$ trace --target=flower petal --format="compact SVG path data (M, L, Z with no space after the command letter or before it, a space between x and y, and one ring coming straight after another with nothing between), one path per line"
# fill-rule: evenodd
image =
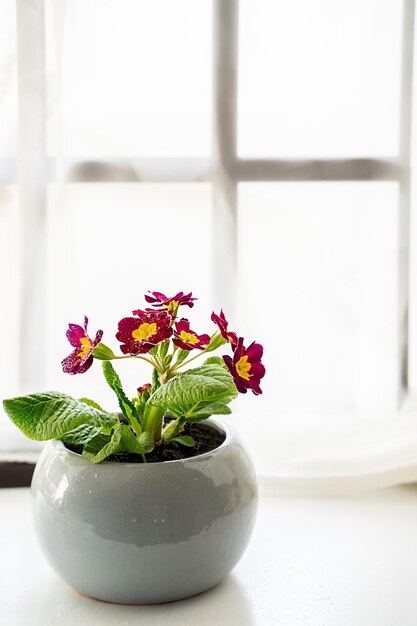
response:
M69 328L66 332L67 339L73 347L79 347L81 338L84 338L86 334L83 328L76 324L69 324Z
M263 346L260 344L255 342L251 342L253 343L246 349L246 353L250 362L253 363L261 360L263 353Z
M259 380L265 376L265 372L266 372L265 368L263 364L259 362L251 364L250 373L253 377Z
M89 369L93 362L93 353L94 349L100 342L103 335L103 330L98 330L93 341L88 335L87 332L88 319L86 315L84 318L84 328L76 324L70 324L66 333L67 338L75 350L61 362L64 373L74 374L83 373Z
M134 356L148 352L155 345L171 337L173 331L171 327L171 318L167 311L153 311L149 312L141 311L137 311L139 317L127 317L119 321L116 337L122 344L121 349L124 354L130 354Z
M95 339L91 342L94 349L99 343L100 343L103 335L103 331L102 330L98 330L96 334Z

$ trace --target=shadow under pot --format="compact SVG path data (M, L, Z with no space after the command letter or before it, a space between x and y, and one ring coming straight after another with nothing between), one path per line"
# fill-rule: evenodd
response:
M56 573L73 588L93 598L116 603L142 604L170 602L198 594L218 584L239 561L249 541L255 521L257 504L257 487L253 465L247 452L230 426L216 419L211 418L204 423L224 434L224 442L212 451L186 459L142 464L107 462L95 465L69 449L60 441L49 442L43 451L35 470L32 483L33 506L36 532L45 556Z

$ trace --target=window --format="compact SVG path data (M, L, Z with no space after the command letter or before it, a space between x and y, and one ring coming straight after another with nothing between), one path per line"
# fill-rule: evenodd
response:
M7 329L1 373L6 395L42 388L59 388L74 395L95 395L112 403L97 369L86 378L63 376L58 363L68 350L64 332L67 323L89 314L91 329L103 328L110 344L114 320L135 308L145 289L193 289L202 300L196 327L203 331L212 303L225 309L237 330L266 344L264 396L237 400L241 430L251 434L254 412L276 436L289 425L289 412L315 414L339 415L396 411L407 388L408 359L415 330L408 334L408 264L414 2L363 0L292 0L200 0L153 0L75 0L67 2L6 0L0 5L3 45L0 54L0 109L5 131L0 133L0 207L2 276L0 324ZM11 429L0 445L7 449L26 445ZM129 367L128 385L138 386Z

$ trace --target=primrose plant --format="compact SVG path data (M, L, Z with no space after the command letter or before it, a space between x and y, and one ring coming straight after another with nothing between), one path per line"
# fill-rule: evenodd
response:
M189 320L179 316L180 307L193 307L196 298L181 292L170 298L159 292L149 292L144 298L150 307L133 311L133 315L120 320L116 337L120 344L120 356L102 342L103 331L99 330L93 339L87 332L88 318L84 317L84 325L70 324L66 334L73 350L62 362L63 372L70 374L83 374L90 368L94 360L101 360L105 380L116 395L120 409L120 414L105 411L94 401L88 398L76 399L59 392L38 393L5 400L3 404L7 414L27 437L37 440L59 439L68 444L82 446L82 455L93 463L99 463L111 455L121 452L137 454L146 462L146 456L157 447L174 443L191 447L195 445L193 438L182 432L186 423L195 424L214 414L229 414L231 410L228 405L238 394L250 390L256 395L261 394L260 381L266 372L261 360L263 352L262 345L253 342L246 348L243 338L228 330L228 323L222 310L219 315L212 312L211 319L218 328L211 334L199 334L191 329ZM128 397L111 362L121 359L145 360L152 368L151 382L140 385L134 398ZM196 359L212 352L227 343L232 353L221 357L210 355L199 367L185 368Z

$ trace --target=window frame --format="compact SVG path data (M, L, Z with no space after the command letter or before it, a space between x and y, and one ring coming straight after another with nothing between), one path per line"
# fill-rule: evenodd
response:
M409 305L416 311L417 290L413 289L410 297L410 246L412 94L414 46L415 0L403 0L402 65L401 69L400 148L398 158L298 159L240 159L237 154L239 0L213 0L213 40L212 155L210 159L177 158L79 160L68 163L67 180L71 182L210 182L213 190L212 271L214 306L224 306L232 315L236 307L238 183L252 181L396 181L399 185L398 303L398 357L401 363L400 402L410 387L410 371L412 384L417 390L417 365L413 370L410 362L417 359L417 330L412 326L409 334ZM48 183L56 180L59 158L48 158L46 146L45 7L45 0L16 0L17 17L19 157L17 161L2 159L0 165L1 183L19 182L19 196L21 256L21 296L19 318L20 352L20 387L22 391L44 386L46 377L46 358L42 340L46 333L46 196ZM58 0L54 6L56 33L63 33L65 14L65 0ZM35 335L31 330L35 327L39 330Z

